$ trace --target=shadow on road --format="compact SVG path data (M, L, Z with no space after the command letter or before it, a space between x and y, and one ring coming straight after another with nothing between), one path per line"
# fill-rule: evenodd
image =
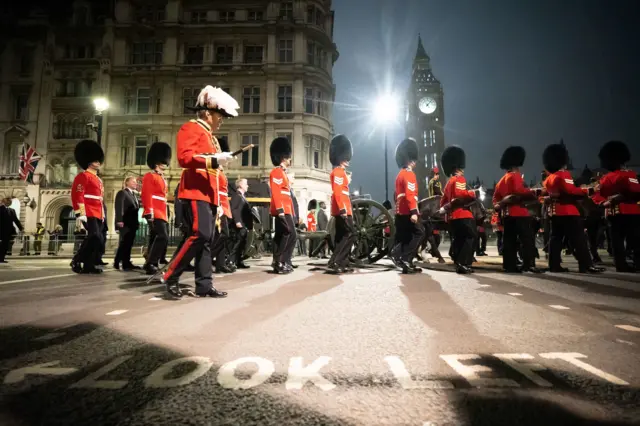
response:
M638 388L591 383L592 388L601 391L584 393L574 389L477 389L464 386L448 390L403 390L390 373L381 375L323 375L338 387L332 391L321 391L309 382L302 390L284 393L285 372L271 375L263 383L244 390L233 390L220 384L219 367L204 359L205 364L186 360L159 374L157 369L167 362L193 355L151 344L113 330L98 330L96 324L82 324L92 335L78 336L64 349L57 346L36 355L29 355L0 364L0 376L4 382L9 371L31 365L60 360L60 367L78 367L76 372L60 376L28 375L10 384L0 384L0 422L3 426L102 425L305 425L377 425L375 411L408 413L440 419L433 424L480 425L597 425L605 426L637 424ZM421 394L424 400L445 396L445 405L430 408L401 406L405 393ZM591 379L556 370L548 370L545 377L562 377L570 383L589 383ZM17 327L3 330L3 343L18 341L25 329ZM371 406L365 396L375 391L383 393L389 406ZM348 419L325 413L337 410L336 404L349 404ZM255 372L245 369L234 377L246 380ZM53 331L46 328L33 328L30 332L45 335ZM109 371L105 368L118 359L122 362ZM102 347L88 346L95 340L100 340ZM602 420L605 416L617 418L615 422ZM440 421L443 413L449 413L445 421ZM450 380L449 376L428 379ZM349 398L349 391L360 392ZM616 415L626 409L630 410L624 415Z

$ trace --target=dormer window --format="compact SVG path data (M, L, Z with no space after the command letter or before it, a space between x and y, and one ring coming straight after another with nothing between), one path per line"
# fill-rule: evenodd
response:
M75 9L74 20L74 24L77 26L84 26L88 25L88 8L84 6L82 6Z

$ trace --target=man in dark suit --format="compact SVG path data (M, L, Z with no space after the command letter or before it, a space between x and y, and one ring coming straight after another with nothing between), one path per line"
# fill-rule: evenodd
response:
M250 268L243 262L243 256L247 241L248 232L253 229L254 221L251 207L248 201L246 200L245 195L248 190L248 184L247 180L243 178L238 178L235 183L236 189L236 194L231 199L231 208L233 223L232 229L235 229L235 241L230 253L230 261L234 263L237 268Z
M323 201L319 203L320 208L317 214L317 231L327 231L328 227L329 220L326 211L327 207L325 202ZM327 240L324 240L319 243L320 247L317 249L315 248L313 249L318 251L317 255L321 258L327 258L326 252Z
M12 203L12 199L7 197L2 200L0 214L0 263L6 263L5 258L6 255L11 255L11 250L17 234L16 227L22 232L23 228L21 223L14 209L10 207Z
M124 271L130 270L140 269L140 267L133 265L131 261L131 253L137 231L139 227L138 215L140 204L135 193L137 182L135 177L128 177L125 181L125 187L117 193L115 201L115 218L116 228L119 233L119 243L114 262L114 268L119 269L121 262Z

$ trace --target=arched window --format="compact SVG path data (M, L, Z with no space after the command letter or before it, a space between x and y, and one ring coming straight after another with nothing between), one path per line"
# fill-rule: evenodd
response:
M62 124L64 116L62 115L58 115L54 118L52 128L52 135L53 139L59 139L61 138L62 130Z
M71 137L75 139L78 139L83 137L83 128L84 126L82 122L79 117L74 117L71 123Z
M63 164L61 160L57 158L50 159L49 166L51 175L48 178L48 182L52 184L61 183L65 182L65 175L64 168Z

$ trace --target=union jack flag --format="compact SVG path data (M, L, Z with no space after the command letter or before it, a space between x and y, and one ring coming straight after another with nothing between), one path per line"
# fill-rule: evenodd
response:
M20 157L19 173L21 180L26 181L29 183L33 183L33 176L41 157L28 143L24 143L22 149Z

